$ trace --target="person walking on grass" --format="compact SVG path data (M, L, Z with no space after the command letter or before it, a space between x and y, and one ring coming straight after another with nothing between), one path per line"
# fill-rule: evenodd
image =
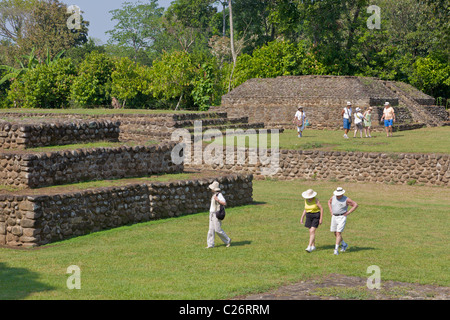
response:
M345 252L349 247L347 243L343 240L342 234L345 228L348 216L358 208L358 204L354 201L344 195L345 191L343 188L339 187L334 191L333 195L328 202L328 206L332 217L330 231L335 233L336 241L334 251L334 255L339 255L339 246L342 244L340 252ZM349 211L349 206L351 207Z
M393 125L396 121L395 112L395 110L391 107L389 102L385 102L385 107L383 111L383 115L381 119L382 122L384 119L384 124L386 132L387 137L392 137L393 133Z
M226 248L231 246L231 240L226 233L222 230L222 221L216 217L216 213L220 210L220 206L226 206L226 201L220 189L219 182L215 181L208 187L212 194L210 209L209 222L209 229L207 237L207 248L213 248L215 245L215 234L217 234L222 241L226 244Z
M364 128L363 121L366 120L361 112L361 110L358 106L358 108L356 108L355 117L355 126L354 137L352 138L356 138L357 131L361 132L360 133L360 138L364 137L362 136L363 128Z
M364 127L365 137L367 138L371 138L372 117L372 115L373 108L369 107L368 109L363 115L365 119L364 122Z
M341 115L343 118L344 138L347 139L348 139L348 132L349 132L351 128L352 118L352 106L351 102L347 102L347 106L343 109Z
M298 137L302 139L302 135L305 128L305 125L306 117L302 106L299 106L294 118L293 122L297 127Z
M310 238L308 248L307 246L306 251L310 253L316 249L315 244L315 240L316 236L315 233L318 227L322 224L323 216L323 208L317 198L316 199L317 193L311 189L302 193L302 196L305 200L305 208L301 217L300 223L303 224L304 219L306 215L305 227L309 229Z

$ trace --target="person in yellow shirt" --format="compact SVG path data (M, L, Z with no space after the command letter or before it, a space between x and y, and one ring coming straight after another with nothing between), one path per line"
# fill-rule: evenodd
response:
M302 196L305 200L305 208L301 217L300 223L303 224L304 219L306 215L305 225L309 230L310 235L309 244L305 251L310 253L316 249L315 245L316 231L318 227L322 224L323 218L323 208L317 198L317 192L311 189L310 189L302 193Z

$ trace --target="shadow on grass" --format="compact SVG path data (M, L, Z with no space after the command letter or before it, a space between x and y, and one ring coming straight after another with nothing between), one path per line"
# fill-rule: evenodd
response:
M253 205L263 205L267 204L267 202L259 201L254 201L250 204Z
M378 249L371 247L365 247L353 246L349 245L349 247L347 250L347 252L355 252L369 250L378 250ZM316 249L318 250L334 250L335 246L336 245L327 245L325 246L321 246Z
M240 241L236 242L232 241L231 243L231 247L244 246L249 245L253 242L251 241Z
M0 263L0 300L15 300L24 299L33 293L54 290L54 288L38 281L39 277L39 273L32 272L24 268L15 268L9 267L4 263Z

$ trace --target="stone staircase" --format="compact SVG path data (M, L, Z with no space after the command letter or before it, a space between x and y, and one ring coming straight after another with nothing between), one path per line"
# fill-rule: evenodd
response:
M428 127L432 127L443 126L445 121L427 110L424 106L415 101L412 97L409 96L407 92L398 86L395 82L389 81L385 81L384 84L386 87L398 95L399 100L399 104L402 104L406 106L410 112L414 122L419 123L424 123Z

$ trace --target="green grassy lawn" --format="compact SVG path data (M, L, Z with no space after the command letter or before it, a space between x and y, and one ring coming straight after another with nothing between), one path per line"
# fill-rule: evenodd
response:
M353 138L353 131L349 135L350 139L343 139L343 131L321 130L314 130L308 129L304 131L303 138L298 138L295 130L287 130L279 135L279 143L280 149L289 149L293 150L304 149L347 151L374 152L399 153L439 153L450 154L450 127L427 128L415 130L396 132L393 137L387 138L385 133L373 133L371 138ZM268 141L268 146L270 146L271 138L261 135L260 139L265 139L262 141ZM245 146L250 146L254 147L258 145L250 142L248 138ZM235 137L235 144L241 146L244 144L238 142L238 137ZM215 143L222 143L222 140L218 139Z
M363 184L293 181L254 181L254 204L229 209L223 228L233 240L232 248L226 248L217 237L215 249L205 249L208 224L208 213L150 222L96 233L31 250L0 249L0 299L224 299L246 294L261 292L286 284L334 273L368 278L367 268L372 265L380 266L382 280L393 280L406 282L450 286L449 259L449 241L450 227L447 222L450 204L447 188L375 184ZM338 184L342 184L351 198L361 205L349 218L343 238L351 245L347 253L333 256L334 235L329 232L330 216L326 208L324 223L318 230L316 245L318 250L310 254L304 251L308 241L308 230L299 223L303 202L300 198L301 192L312 187L318 192L320 200L324 206ZM66 270L71 264L81 267L81 290L67 290L66 283L68 276Z
M123 146L133 147L138 146L147 146L159 144L159 142L153 140L149 140L145 142L125 141L127 142L116 142L104 141L83 143L66 145L51 146L43 147L29 148L25 151L36 152L44 152L63 151L67 151L81 149L107 148L115 148Z

